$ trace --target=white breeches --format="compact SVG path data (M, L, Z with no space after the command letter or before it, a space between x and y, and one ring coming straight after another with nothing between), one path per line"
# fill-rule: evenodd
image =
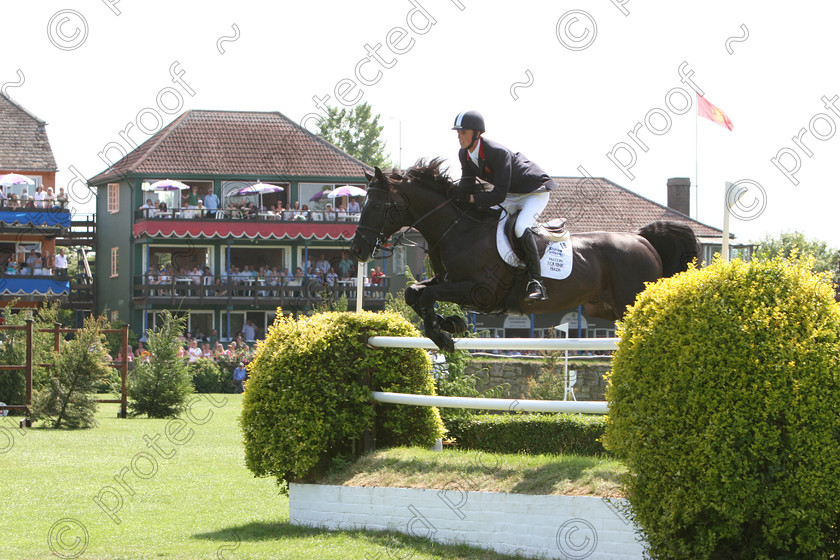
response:
M550 199L550 193L546 191L531 193L509 193L501 205L509 215L519 210L520 212L514 228L517 239L522 236L527 228L536 226L539 217L547 205Z

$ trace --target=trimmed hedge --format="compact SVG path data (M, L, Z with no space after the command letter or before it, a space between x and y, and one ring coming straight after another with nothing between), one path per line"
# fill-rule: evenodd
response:
M434 384L430 373L431 362L426 352L419 349L371 349L366 347L367 338L372 335L419 336L419 332L404 318L394 313L352 313L330 312L294 320L279 313L264 342L258 345L254 360L248 366L250 376L243 399L240 423L244 433L246 464L257 476L275 476L279 482L310 481L329 468L333 458L353 452L353 445L374 422L377 446L410 445L430 446L445 432L437 408L375 404L369 395L372 390L434 395Z
M833 284L801 263L778 260L713 264L705 269L689 271L646 288L619 326L620 344L614 359L607 395L610 405L605 446L631 469L625 488L636 522L644 534L652 558L718 559L723 558L826 558L839 554L838 525L840 518L840 375L840 306L834 300Z
M460 447L498 453L559 454L571 454L597 456L606 453L600 439L604 435L605 421L604 416L562 414L481 414L447 420L447 426L450 437L454 437Z

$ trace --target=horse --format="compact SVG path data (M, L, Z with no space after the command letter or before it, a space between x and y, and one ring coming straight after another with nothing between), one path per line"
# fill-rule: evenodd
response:
M454 351L452 335L468 331L463 318L457 316L443 317L434 310L437 301L453 302L466 309L484 313L541 314L570 309L582 304L590 316L613 320L620 319L647 283L686 270L699 253L698 239L688 226L672 222L654 222L633 233L589 232L571 235L573 257L571 274L564 280L542 279L549 298L541 301L525 300L525 289L528 279L523 269L514 268L500 256L496 246L496 233L500 213L481 211L470 204L458 205L448 198L454 184L441 168L442 159L433 159L427 164L421 161L404 172L395 170L386 175L377 167L373 176L366 172L369 183L367 194L350 250L353 257L360 262L369 262L392 236L405 228L418 230L426 242L434 276L409 286L405 292L405 302L423 319L424 333L443 351Z

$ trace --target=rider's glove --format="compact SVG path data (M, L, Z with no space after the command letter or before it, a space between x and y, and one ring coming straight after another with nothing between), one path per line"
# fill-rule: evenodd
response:
M450 199L454 202L460 204L469 202L470 196L472 194L472 190L469 185L461 183L452 187L450 191Z

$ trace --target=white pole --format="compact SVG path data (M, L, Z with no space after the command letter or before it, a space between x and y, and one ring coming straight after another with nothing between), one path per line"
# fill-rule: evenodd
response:
M563 339L557 338L552 339L548 338L461 338L455 340L455 348L465 350L590 350L613 351L617 350L619 338L567 338ZM373 336L368 339L368 345L375 347L437 349L435 343L428 338L418 337Z
M592 414L608 414L608 403L604 401L552 401L517 399L480 398L437 396L372 391L371 395L376 401L385 403L422 406L433 406L445 408L462 408L492 410L579 413Z
M733 184L730 182L725 182L724 211L722 240L721 257L724 263L729 261L729 250L730 208L730 204L728 199L729 191Z
M367 265L366 263L362 263L360 262L357 268L357 277L356 282L357 286L356 301L356 312L361 313L363 306L364 279L366 275Z

